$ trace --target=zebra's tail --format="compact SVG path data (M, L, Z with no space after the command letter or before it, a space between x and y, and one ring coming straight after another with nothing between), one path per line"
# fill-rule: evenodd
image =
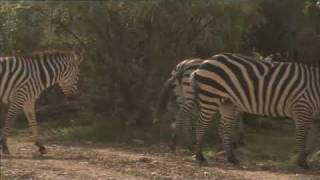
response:
M174 82L177 78L177 76L175 75L173 75L165 82L161 89L159 98L156 110L156 114L153 120L153 123L155 123L159 122L166 109L170 95L174 87L173 81Z

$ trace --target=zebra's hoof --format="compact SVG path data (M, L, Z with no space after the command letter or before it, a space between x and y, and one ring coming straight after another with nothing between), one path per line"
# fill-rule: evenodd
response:
M239 165L240 163L238 159L236 157L232 156L227 158L228 163L235 165Z
M199 161L199 166L201 167L205 167L209 165L207 160L203 160L205 161Z
M308 153L304 152L305 153L300 153L296 161L296 164L300 167L304 169L310 169L310 167L307 162Z
M200 167L204 166L208 166L208 163L205 157L201 154L197 154L196 156L196 160L198 161Z
M176 146L174 144L170 144L168 145L171 151L176 151Z
M39 153L42 155L47 154L47 151L45 147L40 147L39 149Z
M297 165L301 168L306 170L310 169L310 167L306 161L300 161L302 162L297 162Z
M8 148L3 148L2 150L3 154L8 155L10 155L11 154Z
M195 149L193 145L189 145L188 148L188 149L190 152L194 152Z

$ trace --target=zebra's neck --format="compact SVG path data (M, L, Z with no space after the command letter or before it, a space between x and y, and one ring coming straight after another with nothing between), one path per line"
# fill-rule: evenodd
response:
M69 67L69 63L70 63L67 58L69 58L67 56L63 56L55 55L57 56L51 55L53 56L43 56L41 60L41 57L39 63L38 63L41 67L39 70L41 81L45 88L48 88L56 84L57 84L65 78L67 72Z

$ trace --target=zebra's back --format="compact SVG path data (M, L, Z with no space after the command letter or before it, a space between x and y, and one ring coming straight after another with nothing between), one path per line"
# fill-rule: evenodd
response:
M228 99L240 108L244 112L263 115L274 116L290 116L290 109L295 101L301 97L303 93L308 87L307 77L310 77L309 67L305 65L294 63L274 63L264 62L232 54L220 54L213 57L209 60L204 61L195 72L195 79L198 84L200 100L200 106L208 106L208 103L201 103L201 97L207 101L205 102L214 102L218 104L221 99Z

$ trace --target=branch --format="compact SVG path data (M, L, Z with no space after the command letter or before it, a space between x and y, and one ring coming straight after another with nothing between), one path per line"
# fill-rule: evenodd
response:
M53 19L50 15L46 13L43 9L39 7L31 6L31 10L32 9L38 12L42 15L49 18L49 20L53 23L57 24L59 26L66 32L73 36L80 44L82 46L87 50L87 48L86 44L82 41L80 37L78 36L71 30L70 29L67 25L58 20Z

